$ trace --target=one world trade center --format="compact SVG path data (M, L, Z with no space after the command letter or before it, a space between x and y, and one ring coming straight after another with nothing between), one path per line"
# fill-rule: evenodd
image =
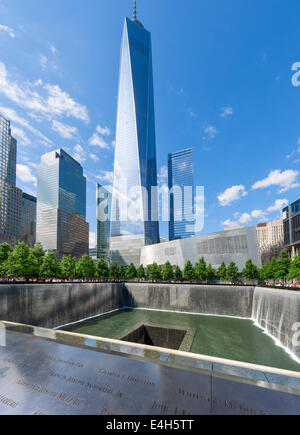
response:
M113 189L112 196L110 249L111 255L111 261L120 264L139 264L141 248L146 245L159 243L159 228L157 184L157 169L154 107L151 35L137 19L135 2L133 19L125 18L124 28L122 41L117 118Z

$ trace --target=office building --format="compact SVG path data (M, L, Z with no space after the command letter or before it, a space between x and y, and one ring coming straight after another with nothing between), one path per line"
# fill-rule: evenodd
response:
M20 238L21 217L22 201L22 191L16 187L16 168L17 146L17 141L11 136L10 121L0 115L0 243L6 242L14 246Z
M110 235L111 195L109 191L99 184L97 184L96 189L97 213L96 220L97 218L96 238L96 242L97 258L109 259L109 243Z
M187 149L182 151L170 154L168 157L168 183L170 198L169 241L187 238L194 236L195 234L194 227L195 223L194 210L194 195L195 197L194 180L193 149Z
M21 235L20 240L26 243L30 248L34 247L36 240L36 218L37 198L24 192L23 191L22 200L22 208L21 231Z
M133 19L126 18L125 21L122 41L119 86L114 173L114 179L112 197L112 208L110 249L112 262L127 264L135 257L135 264L139 264L140 252L140 246L148 245L159 242L159 232L157 190L157 171L154 107L152 61L151 35L137 19L135 8Z
M83 175L83 169L80 164L62 149L57 150L44 154L38 167L38 172L37 221L37 242L41 242L46 251L55 251L58 258L69 254L78 258L85 254L89 254L89 225L86 221L86 179Z
M292 258L295 258L300 252L300 199L299 199L283 209L283 215L284 237L284 245L285 249L289 252Z
M282 220L276 220L271 222L265 223L261 223L257 225L257 231L258 241L259 247L262 252L266 250L275 245L282 245L284 238L284 228Z

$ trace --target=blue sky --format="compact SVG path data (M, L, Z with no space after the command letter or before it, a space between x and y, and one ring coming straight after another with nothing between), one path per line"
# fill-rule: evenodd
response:
M300 33L299 20L300 4L298 0L159 0L138 0L138 16L147 28L152 32L158 163L161 184L166 182L167 153L193 146L195 154L195 184L205 186L205 233L222 230L225 225L250 225L279 217L282 206L299 197L300 131L300 88L292 85L292 65L300 60ZM132 15L132 0L0 0L0 113L12 120L12 130L18 141L18 186L32 194L36 193L36 166L44 152L61 147L82 163L87 179L87 218L93 234L95 230L95 182L110 183L112 177L120 49L124 15ZM161 236L167 236L167 224L161 224Z

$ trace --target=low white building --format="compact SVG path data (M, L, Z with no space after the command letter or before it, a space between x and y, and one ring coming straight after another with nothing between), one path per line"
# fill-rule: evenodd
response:
M214 268L218 268L224 260L226 266L232 261L236 263L241 271L244 267L247 260L251 259L258 267L262 267L261 257L258 244L256 227L241 228L224 231L206 235L196 236L187 239L183 239L152 245L143 247L141 251L141 264L146 266L155 262L160 265L164 264L168 261L174 266L178 265L182 270L189 259L194 265L202 256L206 260L207 264L211 264Z

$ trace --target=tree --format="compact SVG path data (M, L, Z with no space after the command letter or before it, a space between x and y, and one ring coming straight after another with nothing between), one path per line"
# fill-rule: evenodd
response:
M227 272L227 276L226 278L231 282L235 282L237 279L239 275L239 270L237 266L234 262L232 262L228 265Z
M183 273L183 278L186 280L191 280L195 278L195 273L194 268L191 262L189 261L186 262Z
M299 279L300 277L300 255L298 255L292 262L290 266L288 278L291 279Z
M90 257L86 254L84 254L78 261L76 267L76 272L77 276L84 279L84 280L88 280L94 278L96 275L96 269L95 264L91 257Z
M277 261L275 274L275 278L278 279L287 279L288 275L289 275L289 271L291 264L291 259L289 253L285 251L281 251L280 257Z
M0 244L0 265L5 262L6 262L9 256L12 252L13 250L11 246L7 243L4 243Z
M60 275L60 266L58 261L57 260L55 252L51 251L46 255L44 256L42 264L40 268L40 276L44 278L58 278Z
M181 269L180 270L179 266L176 266L174 273L175 280L178 281L182 281L183 277Z
M107 262L102 258L100 258L96 266L96 276L100 279L108 279L109 277L109 268Z
M162 277L162 272L161 267L156 264L158 263L153 263L152 265L148 265L146 269L146 273L147 277L151 280L160 280Z
M260 272L257 266L254 264L253 263L251 259L249 259L246 263L244 268L242 274L244 278L252 280L256 280L260 278Z
M45 252L41 243L39 242L34 245L34 246L31 250L31 254L35 257L39 265L39 267L42 265L44 257L45 257Z
M127 275L128 267L124 265L120 265L118 271L118 276L120 279L124 279L124 281L127 277Z
M217 276L217 272L216 271L212 266L210 263L207 268L207 278L209 281L213 281L215 280Z
M126 276L126 278L130 280L133 279L137 278L137 272L136 268L132 262L127 269Z
M119 275L119 271L118 267L116 263L112 263L109 270L109 277L112 279L118 279Z
M76 259L74 258L70 255L63 257L60 263L61 274L62 278L67 279L71 279L75 277L76 273Z
M217 274L219 280L222 281L226 281L227 277L227 270L224 260L221 265L218 269Z
M205 281L207 278L207 265L204 258L203 257L196 263L195 268L195 277L201 281Z
M145 279L146 276L144 266L142 265L141 264L137 270L137 275L138 279Z
M4 266L6 276L17 278L28 278L35 277L39 275L39 267L37 262L35 258L31 255L30 250L27 245L23 242L19 242L15 248L10 254Z
M174 279L174 273L173 268L170 262L168 260L163 267L162 270L162 279L166 281L169 281Z
M7 274L7 263L6 265L9 256L12 252L13 250L9 244L7 243L2 243L0 246L0 276L6 276Z
M271 266L270 270L272 278L270 279L275 280L276 277L277 265L278 260L274 257L273 257L271 261Z
M268 260L267 259L261 270L261 278L264 280L270 280L274 279L274 273L272 265L270 261Z

